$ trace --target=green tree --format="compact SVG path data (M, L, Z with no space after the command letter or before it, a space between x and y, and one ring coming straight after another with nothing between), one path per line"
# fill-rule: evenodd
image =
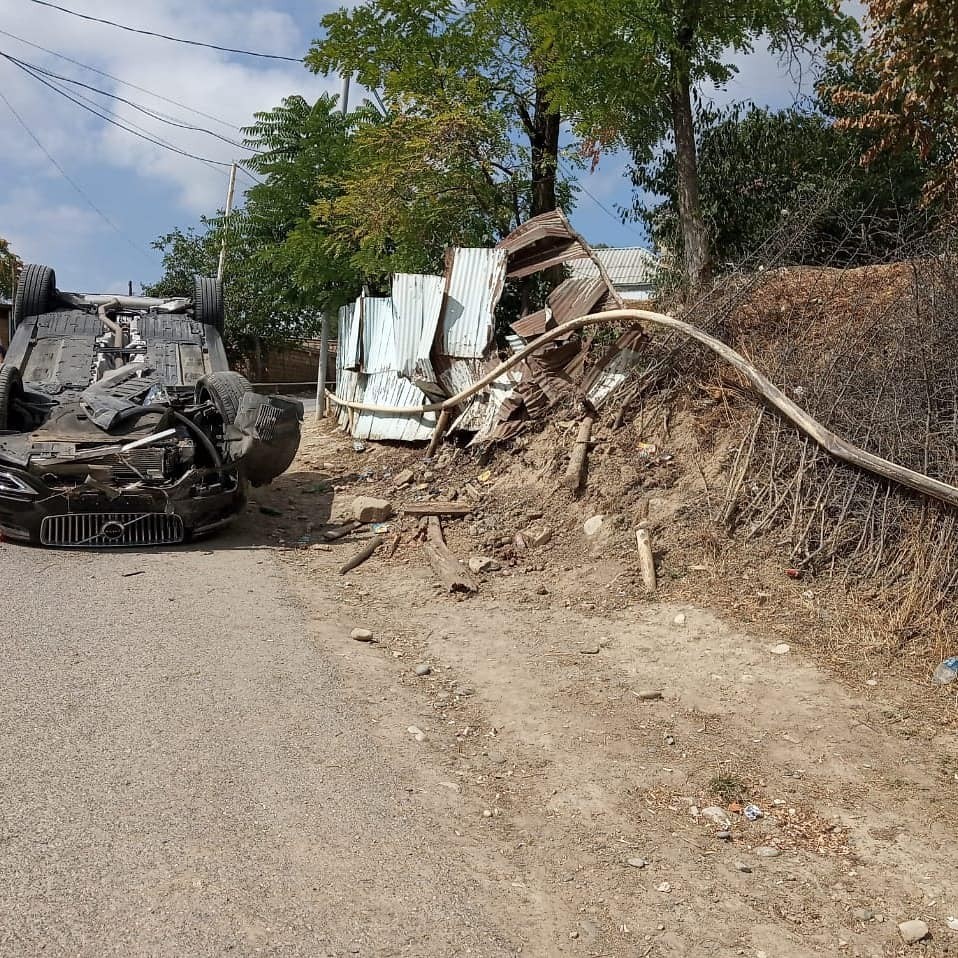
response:
M247 191L245 205L226 220L223 215L202 220L199 228L173 231L153 243L163 254L164 276L146 289L152 295L182 295L191 291L194 275L215 275L220 248L225 237L228 246L224 272L228 345L237 353L256 356L264 346L301 339L314 333L324 312L332 311L357 293L362 280L347 256L312 214L315 204L335 198L349 157L349 120L340 115L334 98L323 96L312 105L299 96L287 98L276 109L255 115L254 122L246 131L248 146L256 152L247 165L263 179Z
M14 277L22 264L18 257L11 250L8 241L0 236L0 296L8 299L12 297Z
M926 197L934 201L958 190L958 20L954 0L868 0L866 27L867 45L854 57L851 82L837 82L830 93L835 103L845 108L847 115L840 121L843 127L872 134L871 144L863 158L866 164L873 163L884 154L916 151L929 168ZM863 73L871 76L874 82L864 87L854 80Z
M839 12L837 0L728 0L722 3L708 3L703 0L558 0L542 9L540 24L547 24L554 41L549 80L554 103L574 119L579 129L598 149L611 145L626 146L639 166L649 161L664 138L670 139L675 155L675 192L686 276L693 285L706 280L712 267L707 227L701 201L692 98L693 88L704 81L724 86L737 72L732 58L752 52L756 42L768 42L772 49L788 57L807 44L840 45L857 29L854 21Z
M436 193L436 180L448 173L437 208L460 203L472 234L482 221L487 238L495 238L526 217L555 209L561 197L558 170L561 118L543 82L549 65L549 41L537 30L536 4L522 0L476 0L462 4L445 0L370 0L357 6L327 15L322 21L324 36L315 42L307 60L314 71L352 74L365 88L380 92L386 115L371 132L361 133L366 163L354 167L351 189L359 196L371 194L380 175L400 155L408 167L405 190L386 194L381 203L394 202L387 218L394 224L400 220L404 199L413 194L412 224L426 214L424 197ZM434 210L427 214L434 227L446 220ZM428 159L422 160L424 140Z
M864 134L838 129L833 118L818 111L805 111L795 108L778 111L740 106L725 111L700 113L697 125L699 177L703 217L719 267L738 265L759 249L777 230L786 230L792 244L782 251L783 263L852 265L895 257L903 245L919 240L934 223L934 211L921 208L921 192L926 170L914 154L886 158L865 170L856 161L869 147ZM634 183L645 194L637 198L634 211L659 246L674 249L681 246L675 150L670 148L633 172ZM649 194L663 197L659 202L648 203Z

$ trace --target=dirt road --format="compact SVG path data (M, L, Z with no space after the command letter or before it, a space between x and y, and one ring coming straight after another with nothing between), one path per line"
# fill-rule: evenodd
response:
M218 541L215 549L142 554L67 554L0 546L4 591L0 646L0 954L105 956L510 954L515 933L480 888L470 860L484 851L461 846L448 829L441 832L411 763L369 736L367 696L344 686L332 651L332 627L310 619L287 595L285 580L267 551L245 546L240 534Z
M325 545L316 533L372 481L345 463L339 436L313 435L296 468L258 499L235 533L201 548L142 554L64 554L0 546L5 579L0 724L0 955L165 956L249 955L568 956L575 958L933 956L958 954L958 847L954 840L958 755L954 731L925 723L896 703L894 686L880 672L864 671L859 687L842 686L778 634L752 632L708 609L626 595L616 559L534 550L519 564L480 575L480 593L464 601L444 593L411 534L345 577L336 572L368 531ZM925 939L906 944L897 927L908 920L924 921ZM372 644L349 639L355 626L374 632ZM936 690L944 709L954 708L954 689Z

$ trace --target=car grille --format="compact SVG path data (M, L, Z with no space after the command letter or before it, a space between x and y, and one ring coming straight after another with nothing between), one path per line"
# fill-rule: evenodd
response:
M161 513L126 514L118 513L76 513L71 514L44 517L41 527L41 543L48 546L62 546L84 548L109 548L177 544L184 540L184 526L180 516Z

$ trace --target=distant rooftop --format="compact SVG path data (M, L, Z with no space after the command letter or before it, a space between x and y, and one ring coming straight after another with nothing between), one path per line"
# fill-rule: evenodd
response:
M649 287L653 285L658 267L657 258L648 250L641 247L594 249L595 254L608 272L610 280L616 288L632 288ZM568 263L572 278L589 278L598 276L598 268L590 259L579 259Z

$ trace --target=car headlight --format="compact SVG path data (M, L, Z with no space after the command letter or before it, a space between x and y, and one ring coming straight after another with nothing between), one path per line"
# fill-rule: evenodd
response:
M39 492L18 476L9 472L0 471L0 494L7 493L12 493L20 495L35 496L39 495Z

